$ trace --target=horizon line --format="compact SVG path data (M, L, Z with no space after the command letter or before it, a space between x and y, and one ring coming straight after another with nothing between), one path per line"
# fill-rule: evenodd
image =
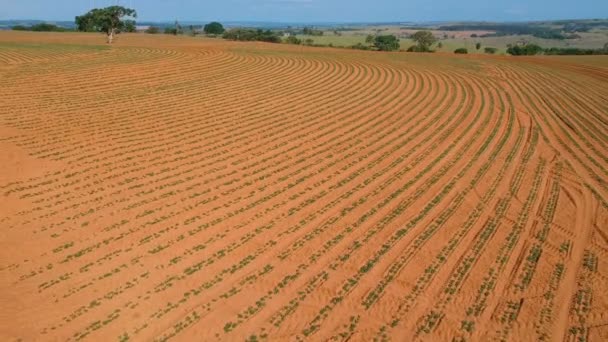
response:
M600 18L582 17L580 18L565 18L543 19L526 19L518 20L514 19L508 20L464 20L460 19L442 20L397 20L375 21L322 21L307 21L295 20L291 21L271 20L253 20L249 19L235 20L228 20L214 19L210 20L194 19L183 19L182 22L190 22L199 23L216 21L223 23L255 23L278 24L377 24L418 24L441 23L512 23L516 22L525 23L553 21L597 20L608 20L608 18ZM0 19L0 22L7 21L31 21L54 22L73 22L73 19L56 19L13 18L7 19ZM176 20L181 21L178 17L177 19L159 20L147 19L135 20L139 22L160 23L172 23Z

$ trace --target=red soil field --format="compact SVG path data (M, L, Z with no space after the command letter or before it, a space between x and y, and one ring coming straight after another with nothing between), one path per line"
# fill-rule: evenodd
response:
M104 36L84 34L1 33L0 38L0 205L0 340L7 341L57 340L64 341L239 341L373 341L468 341L509 340L608 341L608 59L604 57L515 57L369 52L164 36L122 35L112 47L103 46Z

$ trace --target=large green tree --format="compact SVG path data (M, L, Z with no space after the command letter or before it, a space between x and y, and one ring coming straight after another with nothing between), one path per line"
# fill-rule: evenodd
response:
M394 51L399 49L400 47L399 39L396 36L392 35L379 35L381 36L376 36L374 42L374 46L380 51Z
M136 18L137 15L135 10L119 6L109 6L111 7L93 9L82 16L77 16L75 20L78 31L93 32L101 32L106 34L108 43L112 43L116 34L120 32L135 30L135 22L132 18Z
M417 45L417 52L429 52L432 45L437 42L437 38L429 31L418 31L411 36L411 37Z
M203 29L206 34L214 34L218 35L224 33L225 30L222 24L218 22L213 22L206 24Z

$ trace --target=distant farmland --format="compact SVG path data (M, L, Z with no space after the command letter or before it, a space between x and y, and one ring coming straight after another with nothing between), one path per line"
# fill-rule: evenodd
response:
M608 340L608 57L531 58L371 52L166 36L122 35L112 47L103 46L104 36L89 34L44 34L0 31L0 159L0 305L0 338L4 341L24 340L113 341L261 341L265 340L364 341L538 340L597 341Z

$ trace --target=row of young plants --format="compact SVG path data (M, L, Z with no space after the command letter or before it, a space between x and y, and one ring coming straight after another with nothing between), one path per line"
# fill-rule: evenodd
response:
M459 193L454 199L451 206L447 207L430 226L413 240L410 246L388 270L373 290L368 293L362 304L367 310L378 300L390 282L395 279L413 257L432 237L454 213L460 204L467 198L467 194L475 188L477 184L489 170L494 160L498 157L499 153L511 135L505 135L498 144L496 148L480 168L464 190ZM432 277L447 260L448 256L460 243L481 216L483 210L494 196L498 187L516 154L523 137L523 131L520 130L516 141L503 163L488 191L480 200L458 232L456 232L441 251L434 263L425 270L425 278L428 282L417 282L413 293L419 293L429 284ZM413 303L414 296L408 296L406 301ZM510 125L513 125L513 114L511 114ZM501 104L502 112L505 106Z
M373 170L385 160L391 157L410 143L427 132L428 128L436 124L442 116L434 114L433 119L413 133L411 132L429 118L430 113L421 118L412 126L405 130L401 130L400 134L378 147L377 151L383 150L391 144L398 143L373 160L328 188L332 191L336 191L364 173ZM350 205L343 207L338 216L334 216L325 220L323 224L294 242L291 247L279 254L279 259L286 259L294 252L303 247L306 243L314 238L358 207L365 203L370 196L375 196L394 182L400 179L403 175L412 170L414 166L421 162L424 158L418 157L413 163L400 169L375 190L367 195L361 197ZM368 178L355 187L349 190L317 211L320 214L324 214L344 200L350 198L357 192L396 168L403 163L435 136L429 134L420 142L403 153L390 164L383 169L374 173L371 178ZM456 110L434 131L438 133L443 131L446 126L456 118ZM308 222L310 217L299 225L285 232L291 234ZM447 135L453 131L450 131L442 134ZM463 102L460 102L458 109L462 106ZM451 103L456 100L452 97ZM277 237L283 237L282 233ZM346 171L343 167L342 171Z
M530 191L514 225L503 243L498 250L498 254L489 269L479 290L474 302L469 309L473 313L478 315L482 313L486 306L488 299L495 287L498 279L506 267L511 255L517 244L521 233L525 230L530 214L538 196L538 192L541 187L546 161L541 159L535 172L534 179Z
M82 110L82 103L71 98L64 98L60 96L61 100L54 97L49 99L52 103L56 102L62 104L62 107L66 109L66 118L77 121L81 120L80 113L77 109ZM106 92L97 93L96 100L100 101L100 97L112 97L103 105L110 105L110 101L116 101L115 97L109 96L115 94L116 83L112 83L112 86L108 88ZM61 130L58 126L55 132L47 132L48 134L44 136L50 139L58 140L57 137L61 138L62 134L65 134L65 125ZM95 125L96 123L92 121L82 123L86 126ZM70 151L78 151L80 156L84 151L70 147ZM97 124L97 127L103 131L107 130L107 124L105 128L101 125ZM98 92L104 88L101 83L97 89ZM125 84L130 84L133 82L125 82ZM81 77L81 74L77 74L78 77ZM70 145L64 144L64 147ZM156 75L157 78L160 75ZM70 109L74 109L71 112ZM50 145L46 145L47 148ZM98 108L103 106L100 105Z
M572 170L572 162L576 161L578 165L587 171L593 180L599 180L601 177L595 174L583 160L558 136L555 137L562 148L569 152L568 156L575 160L570 160L566 159L564 163ZM585 316L580 316L578 325L571 326L568 339L586 340L588 336L588 330L585 326ZM579 106L583 106L582 110L573 110L581 117L586 117L595 118L595 111L589 107L594 106L599 108L594 99L588 102L575 101ZM584 185L605 208L608 208L608 204L601 193L590 182L583 180ZM528 90L532 88L532 85L517 78L523 90L515 88L518 92L516 93L522 98L527 96ZM539 109L533 101L528 97L528 102L523 102L535 113L541 113ZM580 93L575 94L579 98L588 98L589 94L582 94L577 90L571 89L577 87L568 86L567 88ZM544 115L539 115L553 133L555 132L548 122ZM574 100L561 102L572 105ZM533 115L534 122L538 122L537 118ZM549 142L549 140L543 131L546 141ZM588 127L600 127L596 125L591 125ZM605 188L604 184L600 184L601 188ZM595 92L591 88L589 92Z
M241 287L254 284L259 280L259 278L270 272L275 268L268 264L264 266L264 267L240 280L237 284ZM204 312L211 312L211 304L219 301L222 299L227 299L242 291L240 289L233 287L232 288L215 299L199 308ZM177 335L182 330L177 328L185 325L188 321L188 315L178 321L168 332L162 334L159 339L165 341ZM164 308L150 315L150 318L160 318L170 311ZM145 323L133 330L133 334L136 335L140 332L148 327L150 323ZM197 295L201 292L200 290L194 291L195 290L184 293L184 298L188 298L192 295ZM170 302L167 307L171 308L172 306ZM197 312L198 308L191 311L193 312ZM209 288L212 286L205 286L205 288ZM183 298L180 302L185 302Z
M595 297L593 286L594 279L597 275L597 259L591 250L586 249L582 262L578 270L576 291L570 299L569 313L570 315L569 325L566 338L571 341L585 342L590 340L591 314L592 307Z
M320 169L320 170L309 175L301 178L297 179L295 183L290 183L285 187L285 191L276 191L272 194L274 198L275 197L291 188L297 184L304 182L307 178L315 174L319 174L323 173L323 169ZM302 208L304 206L311 204L315 202L310 202L310 200L306 200L308 201L305 201L298 207L293 208L288 211L294 212L292 211L297 210L298 210ZM189 233L191 235L196 234L198 233L198 229L194 230L190 230ZM338 161L333 161L333 162L328 165L330 166L335 163ZM315 196L323 196L324 194L322 193ZM248 205L250 206L256 204L254 201L253 204ZM258 202L262 200L266 199L264 199L258 200ZM237 215L238 212L233 213ZM296 172L295 174L299 173L300 172ZM286 203L281 203L284 204ZM241 211L243 210L238 210Z
M596 254L589 250L585 250L583 258L583 264L582 266L591 272L597 272L598 270L598 258Z
M179 158L175 160L183 159L183 157ZM224 154L222 153L218 153L218 155Z
M266 297L265 299L267 299Z
M536 238L538 242L534 244L529 248L526 259L522 262L520 271L517 274L514 279L518 279L519 283L509 283L509 288L514 287L515 291L523 292L529 284L535 271L542 252L542 247L551 225L559 194L561 174L561 167L559 163L555 169L555 174L549 197L542 216L543 222L542 221L543 228L536 233ZM500 269L493 266L488 274L484 277L474 301L466 310L467 317L462 323L461 329L466 333L471 334L474 330L476 320L484 311L486 307L488 297L494 290ZM512 320L504 320L503 323L507 324L511 324ZM508 328L500 331L502 333L508 333ZM511 307L507 305L501 307L505 310ZM502 316L507 317L511 317L503 311ZM498 312L497 315L502 315Z
M330 227L335 225L338 220L344 217L355 208L366 202L365 199L379 194L382 190L387 188L394 182L400 179L403 175L412 170L413 167L425 158L417 158L413 164L401 169L382 184L369 195L362 197L344 210L341 211L338 216L326 220L322 226L307 234L303 238L296 242L287 250L289 254L283 253L278 256L282 259L285 259L296 250L302 248L305 244ZM313 262L317 262L319 258L333 247L340 241L346 237L346 234L353 232L354 227L348 227L335 237L324 244L321 250L313 254L309 259ZM407 157L418 149L429 137L425 137L426 139L408 151L404 159L400 158L383 170L374 174L373 177L376 178L391 169L397 167L399 163L403 162ZM384 153L381 158L371 163L374 165L393 153ZM364 214L363 220L359 220L355 225L361 225L366 221L368 216ZM442 124L443 126L456 116L455 112L446 123ZM427 130L421 130L413 136L424 133ZM350 191L345 194L349 197L353 194ZM407 142L413 137L408 135ZM443 134L449 135L453 130ZM366 180L363 184L371 184ZM444 128L439 127L438 133ZM334 269L336 268L330 265L330 268ZM398 146L403 144L401 142ZM428 154L422 154L425 156Z
M172 119L177 120L175 118ZM179 121L179 120L178 119L178 121Z
M579 150L582 155L586 156L591 163L600 170L603 175L602 177L608 177L608 171L605 166L608 161L608 156L606 156L604 152L598 150L587 138L587 136L594 137L588 129L583 135L586 126L582 124L575 125L569 120L577 118L577 115L571 115L576 111L569 110L563 105L558 108L558 104L553 104L553 102L542 94L537 95L540 97L549 109L548 113L553 113L553 116L549 116L554 120L556 126L560 128L560 135L563 134L568 138L568 145L572 144ZM594 153L595 157L588 153L581 145L578 140L573 137L572 133L578 137L586 147ZM597 161L596 158L602 159L603 164ZM608 182L604 181L601 183L604 187ZM601 139L596 139L598 143L602 141Z
M419 295L426 289L441 267L447 260L449 256L459 245L461 241L468 233L480 216L486 205L484 203L489 202L497 191L496 189L502 180L502 176L494 179L487 193L482 197L480 202L471 213L461 228L441 250L434 260L432 264L425 269L425 273L418 280L411 293L403 298L399 303L399 306L390 323L391 328L396 328L401 321L403 316L407 313L416 301ZM478 171L469 184L462 193L454 199L454 203L460 203L464 201L467 193L473 189L487 171L493 161L498 155L504 146L511 137L511 133L515 117L512 109L509 109L507 130L495 147L487 162L480 167ZM516 142L509 153L498 174L503 176L510 166L508 161L513 159L518 149L523 137L523 132L520 128ZM376 338L385 339L388 333L389 327L383 326L380 330ZM427 234L422 234L418 239L414 240L413 246L418 247L421 242L425 240ZM505 113L506 109L501 97L499 97L501 113ZM445 211L446 214L451 214L450 206ZM442 318L435 313L432 317L436 319ZM452 281L450 286L454 286L456 283ZM373 301L368 301L368 305L373 303ZM523 165L519 167L523 170Z
M534 85L524 82L527 78L521 76L518 71L513 71L508 74L507 79L517 80L519 86L511 88L530 112L531 113L540 113L534 102L529 102L524 99L529 88L534 87ZM588 116L595 117L596 110L589 108L589 103L594 103L597 109L603 106L597 104L593 98L589 98L586 94L582 93L577 88L570 85L568 87L569 91L577 92L577 97L589 100L584 103L573 100L569 102L576 102L584 108L588 115ZM600 192L591 184L585 180L582 181L584 185L602 205L604 208L608 208L608 202ZM549 138L546 132L541 127L538 119L535 115L531 115L531 117L538 126L545 142L550 144ZM580 165L587 170L593 179L598 179L598 176L594 176L588 165L583 164L581 159L575 154L571 156L579 163L576 165ZM588 92L601 97L600 94L595 93L594 88L586 88ZM573 169L571 161L567 159L563 162L571 169ZM542 76L542 73L537 73L532 76L533 78ZM558 141L563 148L564 142L557 137ZM566 81L562 81L562 85L566 86ZM566 148L566 151L573 152L567 148ZM554 81L560 81L558 77ZM599 126L596 124L591 126L594 127ZM581 110L575 110L575 112L579 112ZM529 96L527 99L530 100ZM574 79L570 81L575 81ZM503 68L507 69L511 68Z
M593 142L598 144L603 148L607 148L608 134L601 129L602 124L602 120L597 116L597 112L608 109L606 105L597 100L605 96L603 96L595 91L594 87L590 87L589 92L581 92L579 87L572 87L573 84L581 85L579 81L571 78L567 80L553 74L550 80L546 71L538 69L536 74L544 86L545 86L557 95L561 100L547 105L553 108L558 120L558 124L564 123L570 130L582 139L584 139L585 145L596 152L595 147L587 141L587 137L593 139ZM605 162L607 162L606 158L602 153L595 154Z
M96 297L88 303L75 308L72 312L62 317L61 321L55 325L43 328L42 331L54 330L59 327L75 320L92 310L102 305L104 301L107 301L138 285L141 282L149 278L151 272L146 272L129 279L129 280L125 283L114 288L102 295ZM64 295L64 298L70 297L84 288L94 285L94 281L83 285L82 284L81 288L77 288L76 291ZM132 309L139 305L129 302L123 307Z
M460 258L460 263L455 268L447 284L442 290L438 299L428 314L422 316L417 323L416 330L416 336L425 333L430 333L436 328L440 318L444 316L443 311L451 301L457 294L466 279L479 259L487 245L500 225L500 219L505 215L509 205L509 198L501 200L497 206L496 215L487 223L478 236L478 238L467 251L465 255ZM482 308L488 297L491 293L499 272L498 267L493 266L489 268L488 273L478 292L475 302L472 307L481 306ZM533 186L523 208L520 212L520 218L530 214L526 211L534 202L542 176L545 164L541 162L536 169L535 173ZM496 261L501 265L505 265L509 258L504 258L499 254ZM507 245L514 247L514 243L511 239L516 235L512 233L506 238L510 240ZM469 308L468 310L473 313L482 311L482 309L473 309ZM522 229L521 219L515 229ZM515 189L511 188L510 195L515 195L511 191Z
M519 283L513 286L521 292L523 292L529 286L535 273L543 251L543 246L550 231L551 225L553 220L559 197L561 177L563 167L561 163L556 166L548 199L541 217L541 221L542 229L535 234L535 241L530 248L524 261L522 262L519 277Z
M361 267L354 277L350 277L338 292L338 295L331 300L331 304L326 305L316 317L308 325L302 332L305 336L312 334L320 327L319 323L323 320L336 305L341 302L345 295L355 287L359 279L373 267L374 262L372 261ZM376 234L389 224L392 219L398 217L397 213L384 218L372 229L367 230L365 236L362 240L356 240L333 262L329 265L330 269L335 270L348 260L353 252L357 250L366 243ZM407 188L411 186L427 172L431 170L433 166L428 166L424 171L388 197L369 212L365 214L351 227L347 227L345 233L352 233L358 227L369 219L372 214L378 212L379 208L386 206L392 200L399 197L394 194L400 194ZM425 189L428 190L430 185L438 181L441 175L446 173L454 163L449 163L445 167L439 170L437 174L429 179L425 185L421 185L419 190ZM393 213L401 212L411 204L416 198L422 194L420 191L416 191L414 195L407 201L401 203L398 207L393 210ZM443 192L427 205L426 209L419 215L424 216L430 211L430 207L436 206L440 201L436 198L443 198L445 191L449 191L452 187L446 186ZM483 110L483 106L472 123L470 123L469 128L447 148L448 153L465 136L475 122L480 118L480 114ZM480 135L483 130L481 128L461 150L465 150L471 146L476 137ZM431 165L440 161L445 154L432 161ZM411 221L413 226L422 219L419 217ZM488 124L489 119L486 119L484 125ZM383 254L385 253L381 253L378 258Z
M357 245L356 243L357 248L361 245L359 242ZM330 268L334 269L337 267L334 267L335 265Z
M340 234L335 238L333 239L329 242L324 245L324 249L323 251L325 252L331 247L344 237L344 234ZM312 261L316 261L321 255L320 253L314 253L311 259ZM335 224L336 220L329 219L324 225L330 225ZM333 266L329 267L335 270L336 269L335 265L331 265ZM303 300L305 296L301 296L298 300ZM346 232L350 232L353 230L347 228ZM390 184L390 181L386 183L383 185ZM404 171L410 170L409 169L409 168L404 169ZM284 316L280 320L280 321L284 320ZM354 204L362 203L359 201ZM359 244L356 245L359 246ZM298 304L293 304L296 305ZM290 311L292 310L287 310Z
M547 289L543 296L543 303L541 311L540 309L538 320L534 323L537 341L548 341L552 334L552 328L551 324L553 321L553 315L555 307L555 301L556 293L559 287L564 274L565 268L564 264L560 262L556 264L547 285Z
M597 161L589 155L586 151L582 150L578 153L572 149L570 145L563 140L562 135L557 132L550 122L547 115L541 114L547 112L540 109L538 104L553 101L544 97L539 93L534 85L525 77L521 75L521 72L512 72L511 82L516 85L512 87L522 103L529 111L530 115L541 131L546 142L551 143L547 134L542 128L544 126L540 124L539 120L545 123L551 133L551 139L554 139L562 149L566 151L569 158L573 158L577 164L586 170L590 178L597 182L604 190L608 189L608 184L601 176L596 174L590 166L581 159L580 154L587 157L593 164L597 166ZM572 139L571 135L568 132L569 141L575 146L580 149L580 144ZM535 100L536 97L545 100L540 102ZM605 169L601 167L602 172L606 173ZM600 199L604 199L600 194ZM552 110L547 108L549 112Z
M570 99L570 101L561 101L562 106L569 105L573 114L581 120L579 126L585 129L594 130L595 135L590 136L604 136L598 130L601 124L589 122L592 118L597 120L597 108L601 108L603 105L596 102L597 97L591 99L591 94L601 96L595 89L591 89L586 93L581 93L579 89L573 89L572 82L578 81L573 79L568 81L568 91L565 91L564 86L559 87L555 84L550 84L551 87L557 89ZM600 187L605 189L605 185L601 181L601 176L597 175L587 164L583 162L577 153L575 152L558 136L556 138L563 149L569 152L568 156L575 160L565 160L565 164L572 169L572 164L575 162L589 173L591 179L600 183ZM585 326L585 316L580 316L578 325L571 326L568 339L586 340L588 336L588 330ZM608 204L601 192L601 189L597 189L593 183L583 179L583 184L603 206L604 208L608 208ZM526 88L522 93L527 93L527 90L533 86L520 80ZM528 105L540 113L538 107L532 102ZM596 138L595 142L601 144L602 139ZM544 122L548 124L545 116L541 116ZM590 101L582 101L578 99L587 99ZM575 103L579 108L574 108ZM549 128L554 132L553 127ZM539 72L544 77L544 73ZM566 83L558 79L562 83Z
M361 315L353 315L355 316L350 316L349 320L347 324L342 325L342 331L335 334L328 339L330 341L349 341L353 336L356 330L361 319Z

